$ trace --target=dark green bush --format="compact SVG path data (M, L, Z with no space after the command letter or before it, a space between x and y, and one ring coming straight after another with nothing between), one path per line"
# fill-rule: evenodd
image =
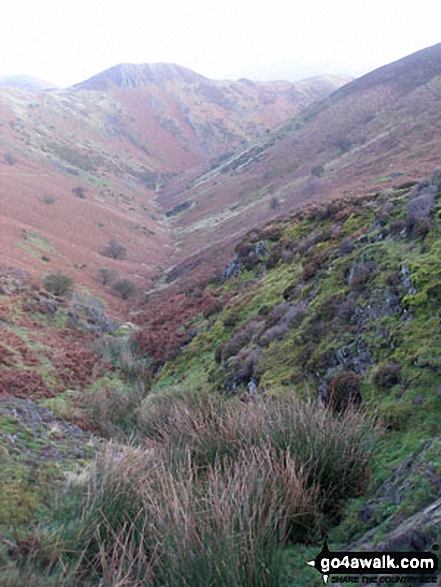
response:
M114 293L123 299L126 300L134 296L137 292L137 288L135 283L128 279L121 279L116 281L112 285L112 289Z
M56 203L56 198L53 196L49 194L47 194L42 197L42 202L49 205L54 203L55 201Z
M125 247L117 242L115 239L110 239L108 245L103 250L101 254L110 258L117 260L125 259L127 251Z
M58 272L47 275L44 281L44 285L46 290L54 295L58 297L62 297L70 294L73 288L74 283L74 279L64 274L60 271L56 271Z
M17 163L18 161L17 157L16 157L11 153L9 152L4 155L4 161L9 165L13 165Z
M80 186L78 186L74 188L73 187L72 191L77 197L81 199L85 199L86 197L85 190L86 189Z
M107 285L115 281L118 275L118 272L114 269L113 269L106 267L102 267L97 270L97 277L99 281L102 285Z
M280 208L280 203L279 199L275 196L273 196L270 201L270 210L274 211L278 211Z

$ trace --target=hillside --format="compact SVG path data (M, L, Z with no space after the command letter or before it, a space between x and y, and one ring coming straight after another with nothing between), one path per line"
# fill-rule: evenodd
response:
M2 309L4 387L1 402L3 494L6 504L0 520L4 585L97 585L105 573L127 573L134 586L152 572L148 585L159 586L165 577L177 587L184 576L196 587L202 571L218 585L229 567L214 562L232 556L244 587L250 584L247 573L256 572L256 584L264 587L269 568L274 585L315 585L318 577L304 564L320 550L322 532L328 533L333 550L429 550L439 539L439 490L441 478L440 399L441 175L439 171L412 186L310 206L246 234L218 277L184 294L156 293L138 318L139 326L114 324L88 299L54 297L24 274L11 274L3 280ZM277 503L292 520L281 544L268 518L255 517L251 527L244 500L277 517ZM60 501L52 502L51 484L62 489L61 470L80 471L106 439L114 440L86 471L69 477ZM158 535L146 534L144 524L154 516ZM234 533L230 524L240 510L242 530ZM204 542L191 532L196 518L204 535ZM150 557L151 540L164 558ZM20 516L13 504L21 486ZM195 563L188 555L189 543L199 557ZM207 519L191 508L220 516ZM242 536L251 535L245 556ZM211 491L205 495L205 474Z
M295 84L279 82L261 84L249 82L215 82L177 66L160 64L156 66L118 66L68 90L34 91L0 88L0 133L1 203L0 214L2 246L0 263L43 274L55 270L70 272L77 282L101 295L118 310L118 306L96 278L98 269L107 266L134 280L140 289L149 289L151 276L163 269L170 254L172 238L155 201L155 193L170 178L183 170L209 162L213 157L237 147L239 143L255 137L312 102L325 96L345 80L317 79ZM126 258L115 263L100 254L113 238L127 250Z
M307 563L319 554L325 535L331 551L431 552L441 540L441 191L439 107L441 84L441 45L436 45L371 73L332 92L323 77L298 84L211 81L182 67L166 64L117 66L69 90L36 92L0 88L1 243L0 274L0 585L7 587L230 587L313 587L323 580ZM311 104L289 119L275 119L299 107L292 95ZM439 568L413 584L440 584ZM379 583L402 584L409 576L379 576ZM344 582L336 574L329 581L336 587ZM311 103L322 89L328 97Z
M154 379L153 390L158 398L169 395L171 390L215 390L225 397L240 399L245 403L289 396L295 391L296 397L309 398L340 413L354 405L375 415L384 432L374 452L369 486L364 497L349 504L341 521L331 532L333 541L371 548L394 544L405 550L429 548L439 531L439 506L420 528L417 515L439 498L441 475L441 365L440 361L441 221L441 176L439 170L425 181L360 197L351 197L304 207L293 215L252 230L236 244L235 255L224 263L224 270L204 286L170 298L163 292L152 298L140 322L143 330L135 336L140 348L153 358ZM413 523L404 522L414 516Z
M186 274L209 275L213 265L219 268L222 258L219 251L231 252L241 235L264 220L288 213L311 201L371 193L417 179L430 172L439 160L440 139L439 114L439 99L441 84L441 45L436 45L374 71L348 84L324 100L308 108L296 117L283 123L267 135L221 160L203 173L190 171L168 184L157 198L163 210L176 213L170 219L175 237L175 245L172 263L175 267L168 276L168 283Z

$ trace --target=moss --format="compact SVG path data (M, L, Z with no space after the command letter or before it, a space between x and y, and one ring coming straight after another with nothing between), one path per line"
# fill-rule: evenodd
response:
M301 545L290 546L284 550L282 561L282 575L280 583L280 587L291 587L294 585L301 585L305 587L317 587L320 577L316 570L306 564L309 561L313 560L321 550L323 544L318 544L309 546ZM333 547L332 543L330 546Z

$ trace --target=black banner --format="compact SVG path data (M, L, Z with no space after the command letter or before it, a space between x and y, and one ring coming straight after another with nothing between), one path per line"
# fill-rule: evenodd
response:
M430 552L330 552L326 541L321 551L312 561L307 563L321 573L326 584L330 574L347 575L418 575L432 575L438 571L438 557Z

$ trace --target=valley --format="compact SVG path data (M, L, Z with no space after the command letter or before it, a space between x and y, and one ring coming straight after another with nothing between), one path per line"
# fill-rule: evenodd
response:
M0 414L0 583L6 587L181 586L312 587L323 580L305 563L318 555L325 535L334 551L430 551L441 539L441 322L441 192L440 157L441 43L355 79L325 76L298 82L213 81L176 64L118 65L64 91L0 86ZM436 572L417 584L440 582Z
M1 264L16 266L42 274L55 270L68 270L79 283L95 290L102 290L96 276L99 269L108 265L125 277L130 275L140 290L149 290L153 276L165 268L171 255L174 237L170 230L158 195L164 184L184 170L202 165L258 135L315 100L328 94L346 80L335 78L310 80L296 84L280 82L258 84L250 82L214 82L178 66L159 64L153 66L118 66L70 89L35 92L5 88L0 91L1 132L2 248ZM126 248L126 258L115 264L102 257L102 251L112 238ZM41 246L28 245L26 233L36 233ZM104 297L119 311L115 299L104 290Z

